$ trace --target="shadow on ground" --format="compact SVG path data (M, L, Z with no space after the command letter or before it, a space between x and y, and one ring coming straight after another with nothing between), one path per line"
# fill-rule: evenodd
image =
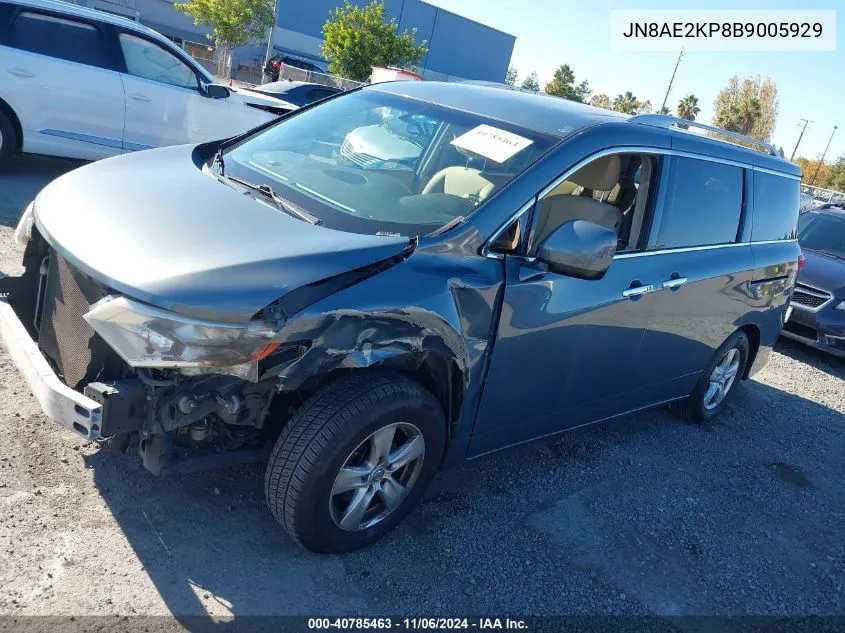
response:
M691 426L662 408L474 461L440 476L420 508L375 547L343 556L316 556L298 549L285 537L264 506L261 465L164 480L153 479L134 459L103 450L88 458L97 486L171 612L192 628L212 621L185 617L206 615L353 614L425 615L440 614L517 615L540 614L632 615L641 614L845 614L845 417L840 412L751 380L739 391L718 423L706 428Z
M86 163L76 160L44 157L38 156L17 156L7 165L0 169L0 225L15 226L23 211L41 189L54 179L63 174Z

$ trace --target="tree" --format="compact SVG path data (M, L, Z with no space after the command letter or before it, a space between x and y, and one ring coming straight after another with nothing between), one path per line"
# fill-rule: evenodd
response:
M829 168L829 172L823 186L826 188L833 189L837 191L845 191L845 154L842 154ZM818 177L816 181L816 186L820 186ZM809 178L812 178L812 174L810 174Z
M714 105L713 124L724 129L745 134L766 142L770 140L775 128L778 110L777 88L773 81L768 78L762 81L759 76L749 76L742 81L735 75L729 80L729 84L717 95Z
M590 96L592 92L589 83L586 79L576 86L574 85L575 79L575 75L572 69L568 64L564 64L556 69L551 82L547 83L544 89L545 93L584 103Z
M589 100L590 105L610 110L612 107L611 101L607 95L603 93L598 93L600 94L593 95Z
M576 88L576 95L578 98L577 100L583 103L587 102L587 101L592 93L592 89L589 84L588 80L584 79Z
M509 66L506 74L505 83L511 86L515 85L518 79L518 70L513 66Z
M214 43L218 54L218 74L225 75L230 51L236 47L251 44L266 36L269 28L273 25L274 17L275 0L187 0L186 2L174 4L176 9L192 17L196 25L204 25L211 28L213 33L205 36Z
M568 64L564 64L556 69L553 76L552 81L546 84L544 91L548 94L570 99L574 99L576 94L574 85L575 77L574 73Z
M805 184L809 184L818 168L818 172L814 184L816 186L826 188L827 184L832 178L832 172L831 165L827 163L822 163L817 159L808 159L804 157L798 157L793 162L801 167L803 175L802 180Z
M534 91L539 91L540 87L538 79L536 72L532 72L522 81L521 88Z
M617 95L611 105L613 110L621 113L633 115L637 113L640 103L631 91L627 91L626 93Z
M760 104L761 114L752 130L752 136L761 140L770 140L775 130L779 111L779 102L777 96L777 87L773 80L768 77L760 83L760 77L756 77L754 87L759 86L757 89L757 98Z
M689 94L680 100L677 106L677 112L678 118L694 121L700 111L700 107L698 107L698 98L693 94Z
M650 100L643 101L637 101L636 114L647 114L653 112L653 108L652 104Z
M662 115L669 115L671 112L668 106L662 105L658 112L658 113Z
M423 58L427 52L426 41L416 44L416 29L400 31L394 18L387 22L385 15L385 5L383 0L374 0L362 8L346 0L344 6L333 9L322 29L324 38L322 53L329 62L329 72L358 81L365 81L370 75L372 65L411 68Z

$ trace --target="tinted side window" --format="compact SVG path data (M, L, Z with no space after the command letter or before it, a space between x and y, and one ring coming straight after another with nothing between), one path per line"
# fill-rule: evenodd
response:
M743 192L743 168L703 160L675 157L672 162L668 183L668 194L656 231L656 238L652 241L651 248L673 248L732 243L736 241L742 208Z
M119 37L121 47L124 57L128 74L170 85L189 88L198 88L198 80L195 71L177 57L160 46L145 39L122 33Z
M12 47L57 58L79 63L106 68L110 67L104 47L102 35L98 29L89 24L66 18L28 11L23 11L17 15L11 27L8 45Z
M799 181L772 174L755 171L753 175L754 191L754 201L751 240L756 241L794 239L796 235L796 227L800 204L800 190Z

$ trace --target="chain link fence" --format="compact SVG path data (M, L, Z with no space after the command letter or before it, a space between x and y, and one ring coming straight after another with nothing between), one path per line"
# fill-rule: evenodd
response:
M279 80L301 81L323 85L338 88L342 90L350 90L363 85L363 82L356 81L329 74L306 70L285 64L278 64ZM267 77L267 82L271 79Z
M182 48L221 83L227 83L231 81L243 86L256 86L276 79L264 73L264 58L259 56L233 64L231 51L227 53L223 53L210 47L190 46L185 43ZM326 73L312 71L281 63L277 63L273 70L278 72L278 80L303 81L338 88L342 90L350 90L363 85L363 83Z
M805 210L829 203L836 204L845 204L845 192L841 192L803 184L801 186L801 209Z

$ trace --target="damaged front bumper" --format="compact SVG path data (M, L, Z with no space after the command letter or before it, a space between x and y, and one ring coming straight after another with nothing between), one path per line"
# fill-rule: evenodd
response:
M12 307L5 299L0 298L0 336L15 365L26 381L46 415L60 426L75 431L90 440L100 438L102 425L102 406L91 398L75 391L63 383L47 361Z

